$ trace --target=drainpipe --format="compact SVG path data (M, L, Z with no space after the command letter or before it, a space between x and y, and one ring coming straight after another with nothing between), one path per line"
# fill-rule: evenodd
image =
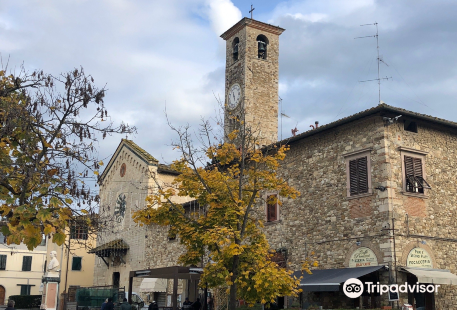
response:
M69 260L70 250L71 240L69 237L69 241L67 255L66 269L65 282L64 291L65 295L67 293L68 271Z

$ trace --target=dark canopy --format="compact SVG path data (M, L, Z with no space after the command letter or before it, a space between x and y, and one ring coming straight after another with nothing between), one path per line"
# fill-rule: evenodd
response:
M303 276L301 280L300 285L303 291L338 291L341 283L343 283L347 280L351 278L358 278L365 275L379 270L385 267L382 264L381 266L363 267L349 268L333 269L313 270L311 275L307 274L309 273L298 271L293 274L298 277Z

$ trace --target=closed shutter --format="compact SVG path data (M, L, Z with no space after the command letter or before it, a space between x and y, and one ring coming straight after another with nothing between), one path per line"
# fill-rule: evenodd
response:
M406 155L404 158L405 163L405 167L406 191L409 192L414 192L423 193L423 186L421 180L423 180L422 161L420 158L411 157Z
M278 219L277 214L277 205L276 201L277 195L268 195L267 200L267 222L270 222L275 221ZM271 201L273 200L274 202Z
M32 257L33 256L24 256L23 258L22 271L31 271Z
M30 295L30 291L31 285L20 285L21 287L21 291L20 295Z
M73 257L72 264L72 270L75 271L80 271L82 268L82 257Z
M352 160L349 161L350 187L350 195L356 195L364 193L368 193L368 173L367 160L367 156L363 157Z
M0 255L0 270L6 270L6 267L7 255Z
M166 292L155 292L154 295L155 297L156 295L155 299L157 302L158 307L166 307L167 300L167 296Z

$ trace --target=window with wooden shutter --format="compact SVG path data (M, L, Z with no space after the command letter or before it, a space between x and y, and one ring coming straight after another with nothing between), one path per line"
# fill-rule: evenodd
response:
M0 270L6 270L6 267L7 255L0 255Z
M430 185L425 181L423 177L422 164L422 159L420 158L408 156L404 156L405 183L406 181L405 189L407 192L420 193L424 193L424 188L431 189Z
M267 222L271 222L276 221L278 220L277 195L275 194L273 195L268 195L267 198Z
M31 287L33 285L21 285L19 284L17 285L21 287L20 294L21 295L30 295Z
M31 271L32 257L33 256L23 256L22 271Z
M367 156L358 158L349 161L349 177L350 185L349 183L350 191L350 196L357 195L369 192L368 179L368 173Z
M80 271L82 268L82 257L73 257L72 260L72 269L70 270L75 271Z

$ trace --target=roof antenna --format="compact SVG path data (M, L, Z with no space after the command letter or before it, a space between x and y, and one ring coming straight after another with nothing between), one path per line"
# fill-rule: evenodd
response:
M376 26L376 34L367 36L353 38L356 39L374 37L376 38L377 48L377 70L378 68L377 75L377 79L372 79L370 80L358 81L361 82L378 81L378 92L379 96L378 101L379 104L382 104L381 99L381 80L388 80L393 78L391 77L380 78L380 64L381 62L388 66L388 64L383 61L382 57L380 57L379 52L379 48L378 29L378 23L376 22L372 24L364 24L359 26L367 26L372 25Z
M282 99L279 95L278 98L279 96L280 112L281 110L280 117L280 141L282 141L282 121L283 117L289 118L291 117L287 115L283 112L282 105Z

